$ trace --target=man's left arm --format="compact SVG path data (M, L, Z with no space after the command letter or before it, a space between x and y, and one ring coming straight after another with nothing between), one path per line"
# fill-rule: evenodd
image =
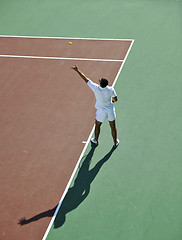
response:
M115 89L113 88L112 101L113 103L118 101L118 99Z

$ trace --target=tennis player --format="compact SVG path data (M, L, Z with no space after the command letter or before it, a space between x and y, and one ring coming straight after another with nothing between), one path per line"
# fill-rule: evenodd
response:
M76 65L75 66L71 68L76 71L80 76L87 84L91 89L94 92L96 100L95 108L97 109L96 113L95 128L95 138L92 138L91 141L93 144L98 145L98 139L99 137L101 124L106 120L106 117L108 120L111 128L111 132L114 142L114 147L117 147L119 144L119 139L117 139L117 132L115 120L116 118L115 108L113 103L117 101L118 99L115 91L114 88L108 86L108 80L104 78L100 79L99 81L99 85L93 82L88 78L80 71Z

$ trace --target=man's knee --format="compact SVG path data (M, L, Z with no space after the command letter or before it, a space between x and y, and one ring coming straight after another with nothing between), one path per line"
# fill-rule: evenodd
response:
M116 125L115 120L113 121L109 121L109 122L111 129L114 129L112 130L116 129Z
M97 121L96 119L95 121L95 125L96 127L100 127L102 123L102 122Z

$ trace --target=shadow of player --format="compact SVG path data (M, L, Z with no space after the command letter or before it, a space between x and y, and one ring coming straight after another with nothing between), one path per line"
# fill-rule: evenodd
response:
M64 223L66 219L66 214L77 208L85 199L88 195L90 191L90 186L93 181L97 175L99 171L105 162L108 161L112 154L115 149L116 148L112 148L90 171L89 169L94 152L96 147L92 145L92 147L88 154L88 155L85 156L77 175L77 176L72 187L70 187L64 199L56 217L54 221L54 228L58 228L62 226ZM53 216L55 211L56 211L57 206L54 207L54 208L47 211L41 213L29 219L27 219L23 218L19 220L18 224L22 226L31 222L36 221L42 218L48 217L52 217Z

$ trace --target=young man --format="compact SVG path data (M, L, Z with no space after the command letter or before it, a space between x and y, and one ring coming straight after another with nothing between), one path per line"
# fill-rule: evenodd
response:
M98 139L99 137L101 124L105 121L107 117L111 128L111 132L114 142L114 147L117 147L119 144L119 139L117 139L117 132L115 120L116 117L115 110L113 103L117 101L118 99L115 91L114 88L108 86L108 80L104 78L100 79L99 81L100 85L94 83L81 72L75 64L75 66L71 68L76 71L80 76L87 84L95 94L96 100L95 108L97 109L96 113L95 128L95 138L92 138L91 141L93 144L98 145Z

